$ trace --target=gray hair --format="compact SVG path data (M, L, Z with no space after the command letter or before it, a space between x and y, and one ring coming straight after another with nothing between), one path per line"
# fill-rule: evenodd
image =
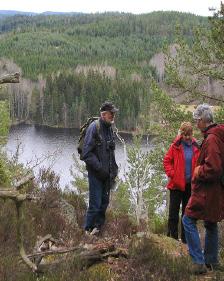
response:
M212 107L205 103L203 104L201 104L197 106L197 107L193 113L193 118L196 119L201 119L206 123L212 123L213 121L213 113L211 108Z

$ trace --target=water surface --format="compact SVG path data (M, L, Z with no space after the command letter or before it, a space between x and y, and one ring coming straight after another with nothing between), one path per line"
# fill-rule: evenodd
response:
M78 138L79 134L79 130L73 129L60 129L45 127L40 127L21 124L23 125L12 126L10 130L8 141L6 147L7 152L10 156L15 153L18 145L20 146L19 162L31 166L33 166L42 159L45 158L43 162L33 169L37 174L40 167L51 167L60 177L60 184L62 188L67 185L71 186L72 177L69 170L74 163L72 156L73 152L78 159L77 146ZM123 145L118 141L116 141L116 149L115 153L117 162L120 167L120 171L121 175L126 163ZM131 136L125 135L124 137L127 144L131 144L132 140ZM144 143L143 143L143 148L147 150L150 148ZM50 156L46 158L47 155Z

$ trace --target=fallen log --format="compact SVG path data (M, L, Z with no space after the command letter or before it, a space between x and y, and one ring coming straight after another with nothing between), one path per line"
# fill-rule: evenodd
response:
M30 201L33 200L38 200L39 198L40 197L33 196L29 194L22 194L13 189L0 189L0 198L5 199L10 199L15 201L16 202L22 202L26 200Z
M52 250L48 250L27 255L28 258L35 261L38 261L38 265L36 262L37 270L39 272L45 272L49 270L54 270L60 263L60 266L63 262L67 263L72 260L77 260L80 266L85 268L90 266L96 263L107 260L110 257L122 257L127 258L128 254L126 249L116 248L114 244L106 242L104 243L99 243L94 245L92 244L87 244L76 247L66 248L65 247ZM65 255L62 257L57 258L46 263L45 258L49 256L55 256L58 255Z
M17 72L13 74L10 74L0 77L0 84L9 83L19 83L20 81L19 82L20 74Z
M30 181L34 179L34 175L33 173L29 173L29 174L20 180L15 182L13 185L17 190L19 190L23 188L25 184L26 184Z

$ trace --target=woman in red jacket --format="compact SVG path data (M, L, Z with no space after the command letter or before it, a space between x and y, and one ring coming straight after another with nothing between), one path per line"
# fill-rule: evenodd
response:
M198 156L199 156L199 147L196 141L193 137L193 130L192 126L190 122L183 122L180 127L178 136L174 140L164 158L164 169L169 179L167 187L170 191L169 215L168 222L168 231L167 235L175 239L178 239L178 227L179 217L180 203L182 206L182 217L183 217L185 209L191 194L191 180ZM187 243L186 242L183 225L181 220L181 239L183 243Z

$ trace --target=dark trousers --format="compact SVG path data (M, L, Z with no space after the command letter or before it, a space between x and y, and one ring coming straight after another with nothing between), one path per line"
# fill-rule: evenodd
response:
M99 228L104 224L105 220L105 214L109 203L110 189L108 188L108 184L105 182L100 181L91 171L88 172L89 188L89 204L88 209L86 215L85 226L85 230L91 230L95 227Z
M186 184L185 190L184 192L179 190L170 190L170 201L169 208L168 227L168 231L167 236L171 237L175 239L178 239L178 229L179 217L180 205L182 205L182 211L181 218L183 217L186 206L191 195L191 184L189 183L190 184ZM186 241L183 224L182 223L182 218L181 220L181 239L183 243L186 243Z

